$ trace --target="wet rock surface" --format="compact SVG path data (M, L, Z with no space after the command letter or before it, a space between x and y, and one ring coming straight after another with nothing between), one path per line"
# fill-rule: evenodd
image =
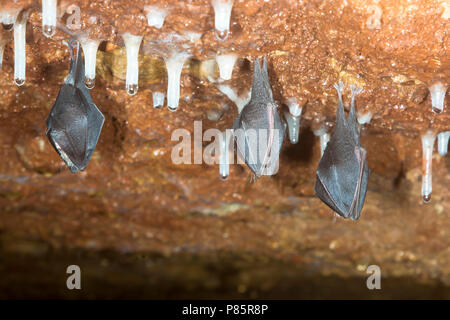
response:
M450 298L449 200L450 158L433 153L433 195L430 204L421 203L422 134L429 128L437 133L450 130L449 98L445 98L443 113L433 113L428 87L435 81L450 83L448 6L445 1L234 1L228 40L222 42L215 37L213 8L208 1L72 1L80 7L81 25L74 35L86 32L103 40L97 54L96 85L90 94L106 119L97 147L86 171L73 176L45 138L45 121L68 70L70 54L60 40L70 37L61 26L50 40L42 34L39 1L1 1L0 11L11 6L28 8L26 84L18 88L14 83L14 57L12 33L0 26L0 42L5 44L0 80L0 282L0 297L183 297L332 298L345 288L344 297L419 297ZM220 181L217 165L174 165L170 154L178 141L171 141L172 131L182 127L194 133L194 121L202 121L202 130L231 128L237 113L235 105L217 89L219 72L214 56L232 52L239 56L230 81L225 82L244 96L251 86L252 62L256 57L267 56L274 98L282 105L289 97L295 97L303 108L299 144L283 146L278 175L251 183L249 171L245 166L231 165L229 179ZM339 80L360 85L365 90L357 99L357 112L373 114L371 121L361 127L362 146L366 147L371 175L366 202L360 219L356 222L339 219L314 195L315 172L320 156L319 140L312 132L322 125L332 128L338 101L332 85ZM162 56L176 46L192 54L182 72L180 106L176 112L153 108L152 92L167 90L167 74ZM125 90L126 59L121 32L130 32L144 36L139 56L139 92L130 97ZM78 263L86 274L86 290L72 295L65 290L66 266ZM147 26L144 6L157 4L170 10L161 29ZM382 291L367 291L365 269L374 263L382 268ZM171 34L200 33L199 37L167 42ZM32 276L27 270L34 265L49 277ZM108 289L126 284L131 289L123 293ZM69 1L59 1L59 12L69 5ZM70 14L65 14L58 19L63 25ZM350 91L344 91L344 102L349 101Z

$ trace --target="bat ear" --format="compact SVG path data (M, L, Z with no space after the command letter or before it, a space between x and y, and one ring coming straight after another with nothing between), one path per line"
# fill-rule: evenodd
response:
M75 85L84 83L84 64L81 55L80 45L78 41L72 40L63 41L69 48L71 59L70 69L68 77L66 79L66 84L70 84ZM76 50L76 53L73 51Z
M251 98L252 101L262 101L264 102L273 101L272 93L269 80L267 68L267 63L265 57L263 60L263 69L261 70L259 59L256 59L254 65L254 69L252 89Z
M347 122L345 116L344 108L343 106L342 91L344 88L344 83L342 82L338 82L340 83L333 85L336 90L338 94L338 106L336 116L336 126L339 127L345 127Z
M254 62L254 77L253 77L255 80L256 75L260 75L261 71L259 58L256 58Z
M82 88L84 88L84 82L85 76L84 63L83 59L81 56L81 51L80 44L77 40L76 42L77 54L76 53L75 64L75 83L78 85L82 85Z
M356 86L352 84L351 86L350 84L351 94L351 108L349 114L349 116L347 122L351 128L355 136L359 135L357 124L356 114L355 101L356 96L362 92L364 90L360 87Z
M263 67L262 72L264 77L268 79L269 78L268 75L268 70L267 61L265 57L263 59Z
M357 86L352 84L351 86L350 84L351 94L351 107L349 115L349 119L351 116L356 122L356 115L355 102L356 96L360 94L363 90L363 88Z

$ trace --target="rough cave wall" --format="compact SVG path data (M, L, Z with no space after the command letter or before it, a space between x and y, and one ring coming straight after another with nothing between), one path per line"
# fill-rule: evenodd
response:
M450 83L449 29L450 3L444 0L380 1L339 0L333 1L234 1L229 34L225 40L218 39L214 27L214 11L209 1L58 1L58 29L51 39L43 36L40 1L9 1L1 0L0 13L29 12L26 28L26 81L22 87L14 84L14 54L13 31L0 26L0 43L4 48L0 82L0 232L3 252L44 255L52 248L112 249L121 252L156 252L168 257L182 253L211 255L220 250L242 253L247 252L303 266L313 274L343 277L363 277L368 264L380 264L387 275L393 277L411 277L432 285L450 286L449 211L450 160L434 152L433 161L433 199L424 205L421 198L422 136L428 129L438 133L450 130L449 99L444 100L444 111L438 114L432 111L429 87L436 82ZM217 89L219 85L228 85L244 96L250 89L253 59L263 56L268 58L270 79L275 98L285 110L285 100L295 97L302 108L300 142L292 146L286 138L278 175L251 183L248 168L232 165L228 180L220 181L217 165L174 165L171 160L171 150L178 141L171 141L172 131L184 127L193 133L194 121L202 120L202 129L216 128L223 130L231 127L237 114L236 105ZM313 132L322 126L332 131L338 98L332 85L338 81L361 86L365 90L357 99L358 115L372 114L371 122L361 127L362 143L367 150L369 165L372 171L366 203L359 222L336 219L331 211L314 196L315 171L320 157L319 141ZM70 37L102 40L96 58L96 83L90 94L106 118L97 148L86 171L75 175L71 174L45 137L45 121L68 71L70 53L61 41ZM181 79L181 100L176 112L153 108L152 92L166 92L167 74L163 59L173 51L188 52L191 56L184 66ZM139 92L132 97L125 91L126 57L122 36L124 32L143 36L139 57ZM238 56L231 81L220 82L216 56L231 53ZM145 5L155 5L168 11L162 29L148 26ZM70 4L78 5L81 15L79 30L66 28ZM249 287L264 292L249 276L237 279L235 290L244 295ZM350 97L348 89L343 96L346 103Z

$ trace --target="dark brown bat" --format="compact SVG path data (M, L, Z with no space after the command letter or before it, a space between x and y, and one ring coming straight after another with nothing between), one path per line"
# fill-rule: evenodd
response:
M359 218L364 202L366 194L369 175L369 170L366 158L366 151L361 145L359 132L357 127L355 109L355 98L363 89L351 86L352 95L351 108L347 120L345 117L342 99L342 95L343 83L334 86L338 93L339 101L336 119L336 127L320 161L317 171L315 190L316 195L332 209L344 218L350 217L353 221Z
M262 71L260 66L259 59L255 59L254 68L253 81L250 101L244 107L234 123L233 129L239 155L255 175L258 178L264 175L272 175L277 172L279 156L285 133L285 124L279 115L277 105L273 99L268 76L267 65L266 59L264 57Z
M85 170L96 146L105 118L93 102L90 94L84 83L84 62L81 56L79 43L76 44L77 53L75 58L73 52L73 44L69 42L68 44L71 54L71 62L69 74L61 88L55 103L47 119L47 129L46 134L51 143L73 174L74 173Z

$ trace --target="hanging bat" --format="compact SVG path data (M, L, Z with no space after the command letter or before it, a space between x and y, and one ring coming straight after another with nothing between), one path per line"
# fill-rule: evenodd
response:
M84 83L85 78L84 71L84 62L81 56L79 43L76 44L77 53L75 58L73 52L73 43L67 42L71 55L71 61L69 74L61 88L56 101L47 119L47 129L46 134L50 142L72 172L75 173L86 168L96 146L105 118L93 102L90 94Z
M357 127L355 109L355 98L363 89L351 86L352 97L351 104L351 108L347 120L345 117L342 99L343 82L335 86L338 93L339 101L336 119L336 127L320 161L317 171L315 190L316 195L332 209L344 218L350 217L353 221L359 218L364 202L366 194L369 175L369 170L366 158L366 151L361 145L359 131Z
M237 146L237 152L258 179L263 175L269 176L276 173L278 169L278 163L280 151L284 138L286 125L280 117L277 109L277 105L273 99L271 87L269 82L266 59L264 57L262 71L260 66L259 59L255 59L254 68L253 81L250 101L244 107L233 124L233 130Z

